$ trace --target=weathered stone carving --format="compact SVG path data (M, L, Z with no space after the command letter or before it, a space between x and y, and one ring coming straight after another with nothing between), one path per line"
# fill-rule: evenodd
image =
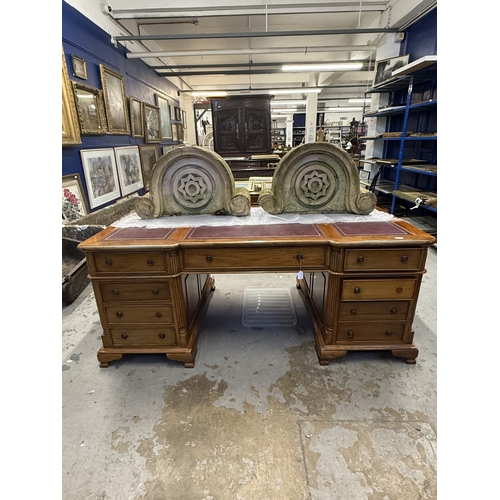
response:
M250 213L250 194L246 188L235 187L234 178L230 168L220 155L207 149L196 146L184 146L168 152L160 158L153 168L150 184L150 193L138 199L135 208L136 213L142 218L155 218L164 216L208 214L223 215L245 216Z
M298 146L285 155L278 164L275 170L271 189L264 189L259 196L258 203L263 209L272 214L289 213L342 213L365 214L372 212L376 204L376 196L371 192L360 187L358 171L351 157L339 147L327 142L315 142Z

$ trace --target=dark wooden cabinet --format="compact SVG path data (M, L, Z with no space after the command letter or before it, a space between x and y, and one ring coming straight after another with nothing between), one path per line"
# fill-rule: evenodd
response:
M271 134L271 119L270 102L273 97L269 95L255 95L253 96L234 96L211 100L213 122L214 150L222 156L246 156L254 154L268 154L272 153Z

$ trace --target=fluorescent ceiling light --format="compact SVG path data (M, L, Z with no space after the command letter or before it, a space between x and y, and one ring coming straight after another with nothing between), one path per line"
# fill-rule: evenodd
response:
M330 64L321 64L315 65L311 64L293 65L282 65L282 71L301 71L310 72L333 71L342 71L359 70L363 67L363 63L334 63Z
M200 97L198 96L205 97L223 97L228 95L226 91L210 91L206 90L208 91L199 91L193 92L192 91L191 96L196 97Z
M371 98L364 99L362 98L352 98L347 101L350 103L363 103L370 104L372 100Z
M296 88L294 89L287 89L271 90L270 89L269 94L284 94L303 93L320 93L322 89L318 88Z
M287 108L285 109L273 109L273 113L280 113L284 114L289 113L293 113L297 111L297 108Z
M327 109L329 111L347 112L350 111L362 111L363 108L361 107L332 107Z
M307 101L303 100L285 100L283 101L271 101L271 105L272 107L276 106L291 105L305 105Z

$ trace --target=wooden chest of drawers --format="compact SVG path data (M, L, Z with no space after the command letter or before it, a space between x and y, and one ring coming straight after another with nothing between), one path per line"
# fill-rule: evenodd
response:
M164 353L171 359L184 362L186 367L194 366L199 326L214 286L214 280L210 273L278 272L302 272L297 281L315 328L315 343L320 365L354 350L387 350L413 364L418 356L418 349L413 343L412 325L428 248L435 241L433 237L402 221L386 223L319 224L315 225L293 224L266 226L160 229L150 230L142 228L124 229L108 228L79 245L86 254L103 330L102 345L97 357L103 367L129 353Z

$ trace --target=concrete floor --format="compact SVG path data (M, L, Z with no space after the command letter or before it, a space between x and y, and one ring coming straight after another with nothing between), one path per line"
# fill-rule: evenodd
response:
M185 369L183 364L155 355L129 355L107 368L99 368L96 354L101 345L101 325L90 285L74 303L62 309L62 499L67 500L225 500L432 500L437 498L436 448L437 376L436 277L437 249L430 248L414 324L415 342L420 351L416 365L410 365L386 352L357 352L321 368L315 354L312 325L295 285L295 276L287 274L245 275L215 275L216 289L201 327L195 369ZM298 321L295 327L253 328L241 324L243 288L262 285L268 287L290 287Z

